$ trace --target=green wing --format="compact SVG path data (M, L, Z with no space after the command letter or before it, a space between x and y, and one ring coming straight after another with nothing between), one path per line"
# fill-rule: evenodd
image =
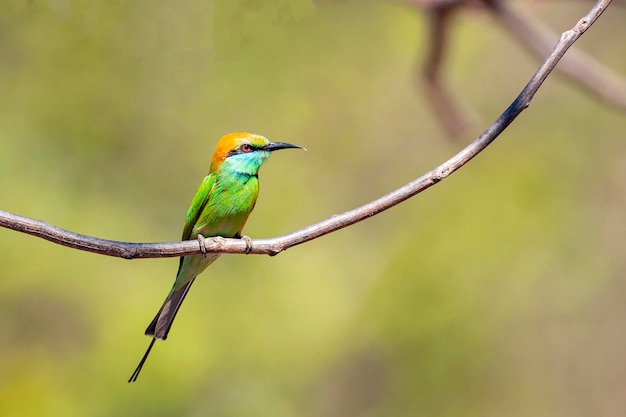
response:
M195 195L188 210L181 240L190 240L192 237L192 231L198 220L202 212L209 200L215 185L215 174L209 174L204 178Z

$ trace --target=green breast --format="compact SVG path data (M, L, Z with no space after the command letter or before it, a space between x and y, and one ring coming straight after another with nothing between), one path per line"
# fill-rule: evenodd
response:
M231 173L227 175L221 175L216 178L216 182L208 202L201 213L192 232L191 238L196 238L198 233L206 237L213 236L233 237L242 229L256 202L259 189L258 176L239 173Z

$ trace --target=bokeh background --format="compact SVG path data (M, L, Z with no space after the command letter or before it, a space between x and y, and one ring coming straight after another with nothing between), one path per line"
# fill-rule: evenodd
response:
M553 74L521 117L489 149L449 179L388 212L274 257L225 255L194 286L166 343L158 343L137 384L125 383L150 340L142 334L171 286L178 263L177 259L123 260L76 251L6 229L0 230L0 415L5 416L481 416L621 416L626 408L626 224L626 118ZM278 152L262 170L262 193L245 231L254 238L278 236L369 201L409 181L456 153L464 144L449 140L433 115L414 70L427 45L426 16L401 4L381 1L337 1L314 5L310 0L240 1L4 1L0 3L0 208L88 235L124 241L170 241L179 239L187 206L207 168L216 142L226 132L246 130L308 147L308 152ZM473 131L476 136L513 100L539 64L493 20L477 12L457 16L445 77L481 117ZM576 46L625 75L626 8L613 4ZM531 12L559 32L570 27L589 9L591 2L532 2Z

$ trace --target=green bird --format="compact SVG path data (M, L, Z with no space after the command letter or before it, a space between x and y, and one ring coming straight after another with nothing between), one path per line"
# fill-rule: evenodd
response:
M255 205L259 190L258 170L273 151L290 148L305 149L300 146L281 142L271 142L262 136L244 132L237 132L222 137L216 146L208 174L201 183L192 201L187 213L181 240L188 240L219 236L230 238L241 238L242 230ZM174 319L195 278L221 255L216 253L208 253L204 255L190 255L181 257L175 281L163 305L145 331L145 335L153 337L145 353L128 382L135 382L156 340L166 340Z

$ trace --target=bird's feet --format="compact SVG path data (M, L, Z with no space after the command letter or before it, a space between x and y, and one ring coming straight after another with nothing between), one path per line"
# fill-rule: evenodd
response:
M252 239L249 237L245 235L244 235L239 238L243 240L246 244L246 256L248 253L249 255L252 250Z
M204 257L206 257L207 253L207 252L204 235L198 234L197 237L197 239L199 243L200 249Z

